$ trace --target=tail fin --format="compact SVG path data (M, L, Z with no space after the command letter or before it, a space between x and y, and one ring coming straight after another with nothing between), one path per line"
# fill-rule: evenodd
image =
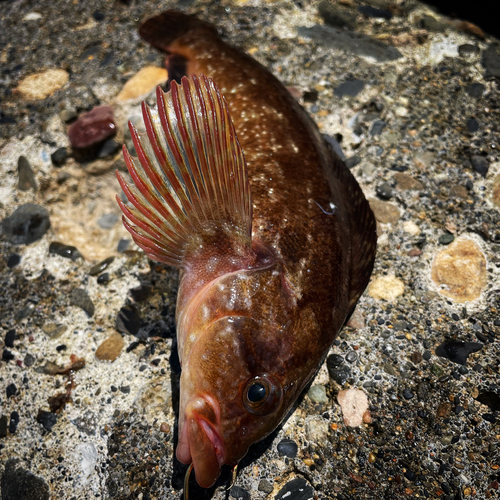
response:
M217 31L212 25L193 16L171 10L169 10L149 19L142 24L139 30L139 33L142 39L154 47L167 53L171 53L171 47L173 43L188 33L202 32L211 36L217 36Z

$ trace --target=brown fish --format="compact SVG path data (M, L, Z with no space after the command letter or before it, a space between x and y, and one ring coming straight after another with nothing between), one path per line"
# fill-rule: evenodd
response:
M142 104L146 133L140 134L130 125L139 162L123 151L135 187L117 175L131 205L119 202L125 216L124 223L138 245L152 258L182 269L176 314L179 357L182 364L177 459L194 466L197 482L205 488L215 483L223 464L236 465L246 454L250 445L272 432L283 419L324 360L334 340L369 281L376 250L375 218L356 180L323 139L316 126L281 83L254 59L222 42L213 26L191 16L169 11L146 21L139 30L143 39L169 54L168 62L171 78L186 74L179 85L172 81L170 92L157 91L158 106L155 111Z

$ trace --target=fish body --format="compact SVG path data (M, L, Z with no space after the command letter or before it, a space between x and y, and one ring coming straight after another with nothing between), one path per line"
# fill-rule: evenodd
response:
M125 153L125 158L136 187L119 179L133 207L121 203L126 227L149 256L182 269L176 314L179 357L182 365L177 456L182 463L193 463L197 481L203 488L214 484L223 464L236 465L247 452L250 445L268 435L279 425L325 358L332 343L369 281L376 250L376 233L374 216L356 180L322 137L313 121L275 77L249 56L225 44L211 25L195 18L171 10L146 21L140 28L141 37L167 54L170 76L187 75L166 94L158 90L158 111L143 107L147 133L142 135L131 129L140 164Z

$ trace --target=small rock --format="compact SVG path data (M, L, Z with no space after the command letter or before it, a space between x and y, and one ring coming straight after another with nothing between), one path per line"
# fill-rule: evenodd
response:
M68 157L68 151L66 147L60 147L62 148L58 148L55 152L51 154L51 160L54 166L59 167L63 166L65 163Z
M152 290L152 286L147 284L143 284L139 286L134 288L129 291L131 295L135 302L141 302L145 300L150 294Z
M95 11L94 11L92 15L95 20L98 21L103 21L105 18L105 14L102 12L97 10Z
M102 143L99 147L96 154L97 158L105 158L111 156L113 156L121 149L122 145L113 139L108 139Z
M482 349L483 344L474 342L449 341L438 346L435 351L436 355L448 359L453 362L462 365L466 365L467 359L469 355Z
M500 49L498 43L491 43L488 47L483 53L481 62L486 71L486 76L492 76L500 79Z
M41 424L44 428L46 430L50 432L55 424L57 423L57 415L54 413L47 411L43 410L39 410L37 417L37 422Z
M9 432L12 434L16 434L17 429L20 419L19 413L17 411L13 411L10 416L9 428Z
M71 421L78 429L80 431L90 436L95 436L97 428L97 418L95 414L88 410L82 415Z
M351 169L358 165L362 161L360 156L359 155L355 155L351 157L346 159L344 163L348 169Z
M487 284L486 264L486 260L480 248L474 241L464 238L459 238L445 249L438 253L434 259L432 266L431 275L432 280L439 286L439 293L460 303L477 299Z
M486 177L487 174L489 169L489 164L488 160L484 157L479 155L473 155L471 158L471 162L473 167L475 171L481 175L482 177Z
M123 88L116 98L117 101L141 100L147 96L159 85L161 85L167 81L168 77L168 73L166 69L152 66L146 66L137 72L131 79L127 81Z
M296 458L298 451L298 445L293 440L289 439L283 439L278 443L277 448L278 453L282 456L285 456L291 458Z
M438 240L439 244L444 245L448 245L454 241L454 235L450 233L446 233L442 235L441 235Z
M2 353L2 360L7 362L12 360L16 358L15 357L13 353L7 349L4 349Z
M411 176L407 174L398 172L394 174L394 179L397 184L396 188L403 190L422 190L424 186L421 182Z
M110 281L110 274L107 272L106 272L97 277L97 282L99 285L106 284Z
M52 242L49 246L49 254L54 254L73 260L71 261L76 261L80 258L82 258L82 256L76 247L63 244L59 242Z
M476 98L478 98L482 96L486 90L484 85L480 83L473 83L466 87L466 91L469 96Z
M48 337L52 339L56 339L62 335L67 329L67 325L59 325L51 322L43 323L42 330Z
M59 114L60 119L65 123L69 123L77 119L78 115L76 111L74 110L62 110Z
M358 356L356 352L354 351L350 351L346 354L345 358L347 362L351 363L351 364L356 362L358 358Z
M419 152L414 156L414 162L417 167L422 170L427 170L432 164L436 159L436 153L429 151Z
M79 307L86 312L89 317L91 317L94 315L95 309L94 305L91 299L85 290L78 288L73 290L70 294L70 303L71 305Z
M362 390L356 389L340 390L337 396L338 402L342 409L343 419L346 426L357 427L361 425L363 421L363 415L368 409L368 400L366 395Z
M2 220L2 226L8 240L15 245L28 245L42 238L50 227L50 222L49 213L44 207L31 203L27 203L19 207L8 217Z
M325 386L321 385L312 385L307 394L313 403L324 403L328 402L328 399Z
M132 307L128 306L123 306L118 313L116 321L116 328L118 332L135 336L139 332L141 320L136 311Z
M230 489L229 493L230 497L239 500L250 500L250 493L246 490L239 486L235 485Z
M409 400L413 398L414 396L414 394L410 389L406 388L403 391L403 397L407 400Z
M383 224L396 224L400 218L401 215L398 207L391 203L371 198L368 200L373 211L377 221Z
M327 25L338 28L342 28L346 27L352 30L355 30L357 26L356 17L350 10L339 5L335 4L328 0L322 0L318 6L318 12L319 14Z
M308 440L320 445L326 442L328 438L329 428L328 422L323 417L319 416L313 416L306 419L305 428L306 435Z
M385 182L376 187L376 192L379 197L385 200L389 200L393 195L393 190L389 183Z
M468 192L465 186L455 185L450 188L450 197L454 197L458 198L467 199L468 197Z
M477 55L480 53L480 49L477 45L469 44L463 44L458 47L458 51L460 56L463 57L468 57Z
M467 120L466 125L467 129L470 133L474 133L475 132L479 129L479 125L478 121L474 118L471 118Z
M16 332L14 329L10 329L12 330L7 331L4 342L6 347L13 348L14 346L14 342L16 338Z
M119 216L117 214L111 213L110 214L106 214L100 217L97 221L98 224L101 228L106 229L110 229L114 227L118 221L119 220Z
M89 275L91 276L95 276L101 273L113 262L115 258L112 256L91 267L89 271Z
M266 479L261 479L258 486L258 491L261 491L267 494L271 494L274 489L273 484L272 486L271 482Z
M35 177L35 175L29 162L25 156L20 156L18 160L18 189L22 191L27 191L31 189L37 191L38 187Z
M32 367L36 360L35 356L29 353L27 353L23 361L23 362L26 367Z
M351 374L351 370L347 364L344 363L337 367L332 369L328 368L329 375L335 382L341 386L344 385L349 378Z
M347 96L354 97L360 93L364 89L365 83L364 81L357 79L355 80L347 81L338 86L334 91L334 95L340 98L347 95Z
M424 15L419 23L421 28L431 32L443 32L447 29L447 25L439 21L432 16Z
M11 270L12 269L16 267L20 264L21 260L21 255L17 254L18 253L14 253L10 255L7 261L7 268L8 266Z
M303 477L298 477L286 483L284 487L280 489L280 490L274 498L274 500L313 500L315 493L312 487Z
M10 383L12 384L7 385L6 390L6 396L7 398L11 397L16 396L18 392L17 389L16 385L14 383Z
M374 121L370 129L370 135L373 137L380 135L388 123L383 120L377 120L375 121Z
M130 386L128 385L124 386L120 386L120 391L124 394L129 394L130 392Z
M393 15L389 10L377 8L370 6L363 5L358 7L358 11L365 16L371 18L376 18L389 20L392 19Z
M130 244L131 240L126 238L123 238L119 240L117 248L117 251L121 253L125 251L126 251Z
M74 148L83 149L93 146L108 138L116 133L116 125L114 119L113 109L108 106L101 106L93 109L89 112L79 117L77 121L70 126L68 134L71 144Z
M6 463L4 471L1 480L1 492L3 500L49 500L50 497L48 484L42 478L35 475L29 471L24 469L18 465L20 460L16 458L9 458Z
M8 423L9 418L5 415L1 415L0 420L0 439L7 437Z
M374 298L380 300L382 299L391 302L404 293L404 283L393 275L387 275L374 279L369 286L369 295Z
M48 70L28 76L21 81L17 87L17 90L22 94L25 99L32 100L42 100L51 95L66 84L69 78L68 72L60 69L48 69Z
M495 177L495 178L493 182L492 191L492 201L495 206L500 209L500 174Z
M96 358L102 361L114 361L120 354L124 346L124 341L122 336L118 334L113 334L108 338L104 341L101 344L98 348L95 353Z
M412 236L417 236L419 235L421 231L418 225L412 221L405 221L403 224L403 229L404 231Z

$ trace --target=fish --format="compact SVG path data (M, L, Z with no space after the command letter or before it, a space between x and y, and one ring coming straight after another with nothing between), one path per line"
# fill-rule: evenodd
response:
M357 181L318 130L314 122L278 79L249 55L224 43L214 26L194 16L168 10L145 21L140 28L141 38L166 54L170 90L156 89L157 106L142 105L144 131L128 123L138 158L132 157L124 146L123 154L132 182L116 172L128 203L117 197L126 230L150 258L181 269L176 311L177 343L181 367L177 459L190 466L200 487L212 487L225 464L233 467L233 472L252 444L268 436L284 420L325 359L334 340L368 284L373 269L377 241L375 217Z

